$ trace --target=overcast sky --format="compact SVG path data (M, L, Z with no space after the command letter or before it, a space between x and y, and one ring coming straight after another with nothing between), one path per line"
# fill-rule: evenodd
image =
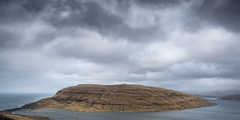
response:
M240 91L240 51L239 47L240 43L240 0L0 0L0 92L55 92L60 89L68 86L86 83L103 84L116 84L125 83L149 85L195 93L202 93L230 91Z

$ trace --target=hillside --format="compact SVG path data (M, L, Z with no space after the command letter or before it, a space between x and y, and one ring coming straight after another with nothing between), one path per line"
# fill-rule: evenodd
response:
M24 106L23 108L30 109L58 108L74 111L85 112L145 112L156 111L177 110L193 108L215 105L202 99L198 97L187 94L182 93L177 91L160 88L151 87L139 85L128 85L124 84L120 85L101 85L85 84L75 86L63 89L57 92L56 95L50 98L43 99L34 103L29 104Z

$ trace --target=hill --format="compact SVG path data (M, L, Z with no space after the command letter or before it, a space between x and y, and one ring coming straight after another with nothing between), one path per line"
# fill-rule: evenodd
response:
M151 87L139 85L129 85L125 84L119 85L104 85L84 84L79 85L63 89L57 92L56 95L50 98L43 99L34 103L28 104L22 107L28 109L60 108L73 111L86 112L147 112L155 111L178 110L195 108L214 105L214 104L206 101L198 97L172 90L161 88Z

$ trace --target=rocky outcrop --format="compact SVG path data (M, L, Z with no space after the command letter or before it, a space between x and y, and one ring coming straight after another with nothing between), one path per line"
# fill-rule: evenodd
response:
M68 109L66 110L85 112L145 112L156 111L177 110L193 108L215 105L202 99L198 97L187 94L182 93L177 91L160 88L151 87L139 85L128 85L124 84L120 85L101 85L83 84L81 85L75 86L63 89L56 93L56 95L50 98L43 99L37 102L30 104L24 106L23 108L32 109L55 108Z

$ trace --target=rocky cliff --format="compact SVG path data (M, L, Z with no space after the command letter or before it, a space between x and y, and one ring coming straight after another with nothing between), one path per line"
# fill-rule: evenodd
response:
M50 98L43 99L34 103L26 105L22 108L32 109L55 108L59 108L73 111L86 112L145 112L156 111L177 110L193 108L215 105L202 99L198 97L187 94L182 93L177 91L160 88L151 87L139 85L128 85L124 84L120 85L101 85L85 84L75 86L63 89L56 93L56 95Z

